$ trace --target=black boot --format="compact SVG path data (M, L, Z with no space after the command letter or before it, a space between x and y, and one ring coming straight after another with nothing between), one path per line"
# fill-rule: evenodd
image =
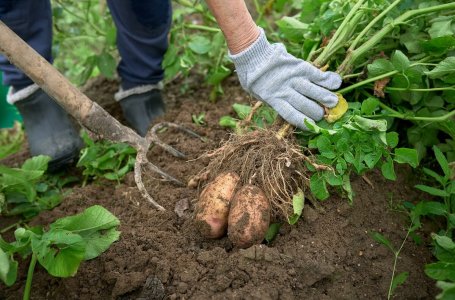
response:
M124 117L131 127L138 132L141 136L145 136L150 125L156 118L164 114L165 110L165 106L160 91L155 89L144 93L133 94L119 101L123 111Z
M71 163L76 160L83 145L83 143L77 131L65 111L42 90L40 89L24 99L16 102L15 104L22 116L29 145L31 156L46 155L51 157L48 167L49 172L55 171Z

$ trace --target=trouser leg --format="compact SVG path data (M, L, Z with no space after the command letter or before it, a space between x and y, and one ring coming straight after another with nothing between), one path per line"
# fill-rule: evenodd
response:
M142 85L155 84L162 80L164 76L164 72L161 65L163 58L168 46L168 35L171 23L172 12L170 0L150 0L146 1L138 0L107 0L108 4L115 23L117 28L117 45L121 58L118 68L118 73L122 81L122 86L124 90L130 89Z
M0 20L2 21L21 38L41 55L50 62L52 61L52 14L50 0L0 0ZM10 63L5 57L0 55L0 70L4 72L3 81L4 85L13 86L17 91L32 84L32 80L26 76L23 72Z

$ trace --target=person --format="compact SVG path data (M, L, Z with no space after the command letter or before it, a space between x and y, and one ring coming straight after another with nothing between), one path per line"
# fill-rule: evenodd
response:
M288 54L283 44L269 44L263 30L255 24L248 10L244 0L205 0L223 33L241 85L244 89L258 99L269 104L288 122L302 129L306 129L304 121L314 122L320 120L324 114L323 106L332 107L338 103L337 97L331 90L337 89L341 84L341 76L332 72L323 72L306 62ZM161 91L164 72L161 65L168 46L168 34L171 26L172 8L169 0L106 0L117 29L117 46L121 58L117 70L120 80L120 86L115 98L121 106L124 116L130 127L143 136L155 118L164 114L165 107ZM52 158L49 167L53 169L57 169L76 159L82 144L81 140L67 113L21 71L11 64L2 56L0 60L0 69L4 72L3 83L10 86L7 101L17 107L23 119L31 155L48 155ZM47 60L52 62L52 16L50 0L0 0L0 19Z

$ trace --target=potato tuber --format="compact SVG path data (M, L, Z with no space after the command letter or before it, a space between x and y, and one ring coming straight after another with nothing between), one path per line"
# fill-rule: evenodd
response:
M195 221L197 228L204 237L211 238L220 238L225 234L227 226L227 222L229 211L230 202L235 192L239 178L237 174L233 172L228 172L217 176L216 178L205 187L200 196L196 209Z
M230 210L228 218L228 237L235 246L242 248L247 248L255 244L262 242L270 223L271 206L263 191L259 188L253 185L245 185L235 195L231 202Z

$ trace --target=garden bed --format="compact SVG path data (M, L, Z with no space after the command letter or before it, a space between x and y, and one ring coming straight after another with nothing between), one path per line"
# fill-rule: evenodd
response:
M31 224L48 224L57 218L77 213L94 204L102 205L120 219L121 238L98 258L83 263L75 277L64 279L51 277L41 266L37 267L33 280L32 299L383 299L387 297L393 265L393 253L372 239L370 232L377 231L388 237L397 248L406 235L409 218L396 208L402 200L419 201L419 195L413 187L415 179L411 169L399 168L397 181L386 181L379 172L374 171L353 179L354 201L352 207L333 190L333 197L315 206L307 202L303 217L295 226L284 225L275 240L269 244L257 245L244 250L234 248L228 239L207 240L198 235L192 220L193 209L198 196L198 189L177 186L161 181L155 174L145 174L144 179L148 191L167 210L163 212L155 210L140 196L131 173L119 184L104 180L89 183L84 188L76 184L62 204L51 211L42 212ZM229 132L217 124L221 116L232 113L231 105L236 102L246 103L250 101L234 77L225 82L225 96L216 103L209 102L209 89L188 90L183 97L179 92L180 86L176 84L169 86L166 92L168 111L163 119L187 126L209 139L203 142L170 129L160 135L165 141L188 154L189 160L177 159L159 149L149 151L149 160L183 181L187 181L208 164L207 159L198 159L204 152L216 148L222 140L228 138ZM396 272L409 272L409 279L395 290L396 299L433 299L437 293L434 281L425 276L423 268L432 258L430 250L415 244L409 237L400 255ZM114 115L119 116L119 107L111 101L116 88L116 83L98 79L90 83L86 92L90 98L101 103ZM0 299L21 299L25 281L27 263L21 264L17 283L8 289L0 283ZM206 126L194 125L191 115L206 112ZM21 162L28 153L24 151L2 163L13 165ZM14 221L2 219L2 227Z

